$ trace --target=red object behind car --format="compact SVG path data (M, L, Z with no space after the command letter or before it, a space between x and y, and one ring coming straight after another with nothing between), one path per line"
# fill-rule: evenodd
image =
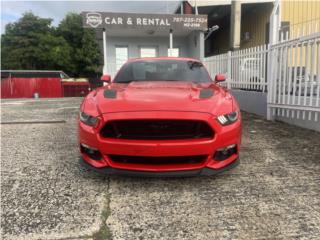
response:
M47 98L62 97L63 95L61 85L61 81L63 72L59 71L19 71L11 70L5 71L1 71L1 98L33 98L36 93L42 98Z
M200 61L188 58L145 58L129 60L121 69L111 83L109 76L103 76L101 80L108 81L108 85L93 91L85 98L80 108L79 125L79 145L82 157L81 161L86 167L108 174L114 173L135 175L156 176L173 176L208 175L217 173L233 167L238 163L241 138L241 119L239 107L233 96L225 89L219 86L218 82L226 80L223 75L217 75L214 83Z
M70 82L62 82L63 92L63 96L66 97L80 97L85 96L89 93L90 89L90 86L88 82L79 82L74 81Z

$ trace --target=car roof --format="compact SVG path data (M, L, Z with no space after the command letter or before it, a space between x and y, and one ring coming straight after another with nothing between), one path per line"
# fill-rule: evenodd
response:
M178 57L146 57L142 58L132 58L127 61L130 62L135 62L142 61L163 60L168 60L185 61L190 61L201 62L197 59L192 58Z

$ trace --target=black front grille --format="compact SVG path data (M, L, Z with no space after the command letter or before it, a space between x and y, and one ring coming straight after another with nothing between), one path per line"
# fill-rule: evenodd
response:
M101 131L101 136L107 138L129 139L144 140L163 140L188 139L209 138L213 138L214 133L211 127L206 123L202 121L190 120L117 120L115 121L108 121Z
M160 165L181 164L198 164L203 163L206 159L206 155L183 156L160 157L156 157L136 156L112 155L108 155L110 159L114 162L120 163L131 164L137 164L156 165Z

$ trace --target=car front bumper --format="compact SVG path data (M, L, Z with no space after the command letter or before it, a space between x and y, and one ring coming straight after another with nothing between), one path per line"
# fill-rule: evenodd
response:
M82 152L81 156L86 165L98 171L110 174L116 173L121 174L131 173L135 172L139 175L186 175L207 175L214 174L229 168L236 164L239 155L241 139L241 115L236 123L226 126L221 126L216 119L211 114L194 112L137 112L115 113L103 114L100 126L93 128L79 121L79 144L86 145L98 150L102 156L101 160L95 160L91 158L86 154ZM159 141L151 140L132 140L104 138L99 134L101 129L107 121L127 119L168 119L168 115L172 119L188 119L205 121L214 131L214 137L210 139L174 140ZM172 164L137 164L118 162L113 161L111 155L132 156L148 158L157 157L192 156L202 155L206 158L200 163ZM224 160L218 160L214 158L215 153L220 149L234 144L237 148L237 152Z
M80 157L79 161L80 165L84 167L89 170L91 170L98 173L109 175L121 175L128 176L151 177L181 177L204 176L210 176L218 174L231 169L237 166L240 162L240 158L238 158L228 165L222 168L218 169L207 168L207 167L201 169L191 170L172 171L164 172L158 172L142 171L130 170L120 169L108 167L100 168L96 168L84 161L82 157Z

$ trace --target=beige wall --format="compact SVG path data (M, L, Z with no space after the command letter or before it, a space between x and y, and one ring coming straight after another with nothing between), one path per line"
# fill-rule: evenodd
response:
M291 38L300 35L301 28L304 28L304 34L312 33L320 31L320 1L313 1L307 0L303 1L291 0L281 0L281 17L282 21L290 22L290 32Z
M316 32L320 32L320 1L314 0L281 0L281 22L289 22L289 30L291 38L299 36L302 34L304 35ZM249 32L252 38L248 41L241 40L241 49L248 48L265 44L266 40L266 25L269 21L269 18L273 8L273 4L263 3L265 4L256 4L255 11L249 14L243 14L242 18L241 27L241 37L243 38L244 32Z
M296 38L303 35L306 35L317 32L320 32L320 1L313 1L307 0L303 1L291 0L281 0L281 18L282 22L289 22L289 28L290 38ZM312 56L310 48L305 45L303 46L295 47L291 49L291 55L295 56L292 61L289 58L288 65L291 66L299 66L306 67L307 63L312 61ZM310 53L307 55L307 51Z
M267 24L269 21L270 15L272 11L273 5L274 4L269 3L265 3L263 4L255 4L256 6L254 10L249 12L242 15L241 30L241 49L253 47L261 45L266 43L266 34ZM249 32L251 37L251 39L247 41L243 40L243 36L245 32Z
M266 40L266 30L270 15L273 8L273 4L269 2L267 3L260 3L246 4L242 4L241 30L241 36L240 49L258 46L265 44ZM213 55L224 53L230 50L230 45L229 41L230 37L230 26L226 27L227 28L220 29L219 33L215 35L214 41L215 43L215 47L219 47L219 52L217 52ZM250 32L251 39L245 42L243 39L244 32ZM251 8L251 11L246 11L247 6Z
M304 35L315 32L320 32L320 0L281 0L281 22L289 22L289 31L291 35L290 38L295 37L300 34L300 29L304 26ZM243 3L241 23L241 41L240 48L243 49L262 45L266 43L266 35L269 30L267 30L267 26L273 7L272 1L267 3L255 3L247 4ZM220 33L215 35L215 46L219 48L219 53L214 54L220 54L226 52L230 49L229 40L230 29L228 28L222 30ZM245 32L250 32L250 40L244 40L243 37ZM253 11L244 11L250 4Z

